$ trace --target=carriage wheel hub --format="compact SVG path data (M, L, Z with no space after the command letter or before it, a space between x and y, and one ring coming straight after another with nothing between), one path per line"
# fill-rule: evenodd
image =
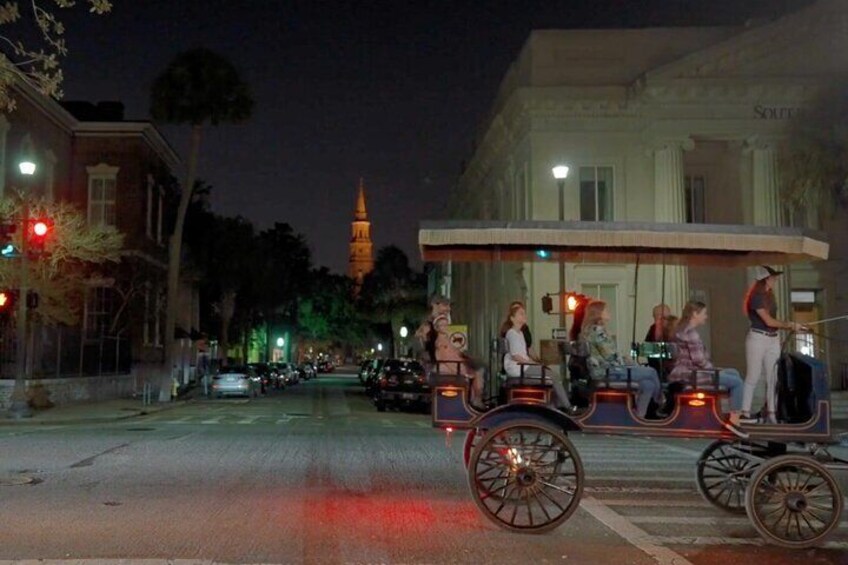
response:
M806 510L807 506L807 502L806 497L801 493L797 492L788 493L785 497L785 504L788 509L792 511L799 512Z
M534 470L525 466L524 468L519 469L516 475L516 479L519 485L523 487L528 487L533 485L536 481L536 474Z

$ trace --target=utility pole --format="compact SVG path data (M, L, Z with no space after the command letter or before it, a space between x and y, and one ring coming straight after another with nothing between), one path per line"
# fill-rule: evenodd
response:
M27 323L28 307L27 303L28 285L28 253L27 244L29 221L29 204L26 196L22 194L20 226L20 236L19 281L16 323L16 375L9 411L9 418L18 419L33 417L26 398L27 360Z

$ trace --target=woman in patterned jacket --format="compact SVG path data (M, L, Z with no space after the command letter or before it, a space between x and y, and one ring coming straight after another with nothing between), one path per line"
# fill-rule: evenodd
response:
M663 394L656 371L651 367L636 365L631 361L623 359L618 353L615 340L607 333L606 325L611 318L606 302L596 300L587 304L581 337L588 345L590 354L587 362L591 378L600 381L607 379L616 382L627 381L629 376L630 380L638 385L638 392L636 396L637 416L644 419L652 398L659 406L663 405Z

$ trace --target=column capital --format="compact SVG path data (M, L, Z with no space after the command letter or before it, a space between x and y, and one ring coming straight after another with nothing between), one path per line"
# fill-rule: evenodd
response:
M743 142L742 149L744 153L749 153L756 150L776 150L781 139L780 136L755 134L747 138Z
M695 141L689 135L685 136L657 137L647 140L646 144L648 157L656 153L665 149L675 149L683 151L689 151L695 148Z

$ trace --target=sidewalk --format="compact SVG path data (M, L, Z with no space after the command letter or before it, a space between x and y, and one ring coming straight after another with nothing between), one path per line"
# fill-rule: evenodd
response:
M128 398L86 403L56 406L48 409L33 410L30 418L13 419L8 417L6 413L0 411L0 426L81 424L117 421L171 409L185 405L187 400L181 399L165 403L155 402L145 406L141 399Z

